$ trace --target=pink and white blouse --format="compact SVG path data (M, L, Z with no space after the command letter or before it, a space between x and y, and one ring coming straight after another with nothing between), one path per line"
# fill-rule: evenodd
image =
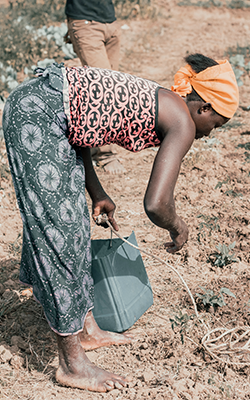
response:
M127 149L133 152L137 152L146 148L159 146L161 142L157 134L158 97L157 94L160 87L157 83L125 73L104 69L95 68L87 67L79 67L65 68L64 77L67 81L68 88L66 98L64 90L64 103L69 125L69 133L68 140L71 145L85 147L99 147L108 144L114 143Z

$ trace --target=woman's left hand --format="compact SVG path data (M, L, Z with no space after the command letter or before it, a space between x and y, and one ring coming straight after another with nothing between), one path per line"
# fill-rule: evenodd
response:
M101 215L102 214L106 214L108 220L112 226L117 232L119 228L113 216L115 211L116 206L115 205L113 201L107 196L105 199L93 202L92 212L92 216L95 222L96 222L97 217ZM99 224L106 228L108 227L107 223L103 222Z

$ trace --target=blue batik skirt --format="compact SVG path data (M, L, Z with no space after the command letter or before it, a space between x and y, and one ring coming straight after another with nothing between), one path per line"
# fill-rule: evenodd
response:
M4 109L3 118L3 128L10 168L23 223L23 245L20 272L20 281L32 287L34 296L41 304L51 328L60 335L75 334L82 330L86 314L93 306L93 282L91 274L90 224L85 195L85 175L84 166L79 152L70 145L67 138L68 128L63 102L63 66L55 64L40 72L40 76L19 85L9 96Z

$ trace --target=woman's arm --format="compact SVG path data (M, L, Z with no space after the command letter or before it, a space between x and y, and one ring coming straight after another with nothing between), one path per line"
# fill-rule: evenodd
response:
M106 193L103 188L97 176L93 166L90 150L89 148L81 148L82 157L85 169L85 182L86 188L90 196L93 203L92 208L92 216L95 221L98 216L103 213L107 214L109 222L110 222L115 230L118 230L118 225L113 217L116 207L114 203Z
M174 198L174 191L183 158L191 146L195 136L195 127L193 122L182 99L176 99L176 94L172 100L172 94L166 93L159 100L159 113L158 122L159 128L164 138L161 145L154 162L144 200L145 211L151 221L156 225L169 231L173 242L165 244L169 252L174 252L179 250L188 239L188 229L185 223L176 213Z

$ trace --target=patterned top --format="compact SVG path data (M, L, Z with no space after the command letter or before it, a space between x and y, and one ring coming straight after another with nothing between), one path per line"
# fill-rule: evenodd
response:
M155 82L140 78L124 73L103 69L88 67L74 68L65 68L65 74L68 84L68 104L65 100L65 111L68 117L69 127L69 135L68 140L71 145L86 147L99 147L107 144L114 143L131 151L136 152L146 148L159 146L161 142L157 134L157 122L158 108L157 93L160 86Z

